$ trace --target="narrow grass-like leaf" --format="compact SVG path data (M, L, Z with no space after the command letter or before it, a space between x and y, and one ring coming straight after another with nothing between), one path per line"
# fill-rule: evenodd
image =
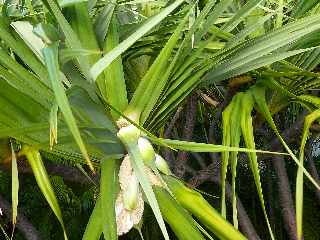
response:
M195 41L195 34L197 29L203 23L210 12L211 9L215 6L216 2L217 1L213 0L208 2L197 17L194 23L191 27L187 34L184 38L182 42L176 55L181 59L185 60L185 58L189 53L191 57L192 58L197 56L197 54L190 54L193 48L187 47L190 42L191 41ZM177 64L175 67L173 72L179 71L177 72L183 72L185 68ZM216 8L215 8L211 14L214 14L214 11L216 11ZM188 63L184 65L188 66ZM189 60L187 62L191 60L189 58ZM181 74L176 74L179 75Z
M248 92L242 96L241 101L241 127L242 133L245 143L248 148L255 149L254 135L253 131L252 118L251 113L253 109L254 103L254 99L250 92ZM261 185L260 172L256 153L252 152L248 154L251 169L254 179L263 212L268 228L271 239L275 239L267 214L264 200L262 187Z
M210 79L215 79L215 82L219 82L226 79L243 74L244 73L260 68L285 59L314 49L315 48L309 48L305 49L301 49L283 52L277 52L271 53L266 56L261 56L263 57L257 58L253 57L253 60L247 63L245 59L236 63L234 62L226 62L216 68L218 69L213 70L211 76L210 74ZM209 79L205 79L207 81L211 82Z
M187 20L188 20L188 13L178 26L174 33L170 38L162 50L159 55L143 78L140 82L138 87L135 92L127 110L126 110L130 116L130 111L135 112L142 113L141 119L141 125L145 122L147 118L150 114L162 92L168 82L171 71L174 67L177 59L175 57L171 64L168 64L168 60L177 42ZM148 96L145 92L153 92L152 97Z
M302 236L303 224L303 168L299 167L298 168L297 172L296 185L296 212L297 232L297 236L298 240L301 240ZM304 151L308 136L311 125L314 121L320 118L320 110L316 110L305 117L305 119L303 131L300 148L300 163L303 167L304 157Z
M64 234L64 236L65 240L68 240L67 235L65 229L61 212L59 205L54 192L44 165L41 158L39 151L28 146L24 146L22 150L22 152L26 157L31 167L37 183L40 189L47 201L56 216L62 227Z
M275 133L284 147L291 157L299 167L303 169L303 172L305 175L315 187L319 190L320 190L320 186L303 166L281 136L274 122L271 114L268 107L265 97L265 88L260 86L257 86L251 91L254 97L259 110Z
M318 30L320 26L317 15L312 15L314 16L307 17L288 24L280 28L253 40L246 41L245 43L240 45L233 51L228 52L224 50L223 61L219 64L214 63L215 67L213 69L210 75L211 83L219 78L223 75L223 76L220 80L226 79L227 77L225 73L233 70L241 66L244 67L250 62L252 63L256 60L259 59L260 62L265 60L259 58L264 57L270 57L266 55L288 44L298 40L310 33ZM277 60L274 56L274 61L281 60L278 55ZM277 54L283 54L283 51ZM272 61L271 57L268 61ZM271 62L264 64L270 64ZM258 67L261 67L260 63ZM248 70L252 70L250 67Z
M214 62L194 73L193 75L189 76L192 72L192 67L190 72L186 73L186 77L182 76L180 81L171 85L168 91L163 95L161 102L164 103L157 108L157 112L153 118L156 123L152 122L153 127L157 126L158 122L160 122L168 116L195 87L199 85L199 80L203 77L205 73L213 67L213 69L203 80L204 84L209 84L213 80L217 82L264 66L275 62L294 55L307 51L312 50L312 48L306 49L295 50L287 52L277 52L261 57L250 62L245 63L246 60L241 60L238 67L228 61L221 59L222 65L218 64L222 72L218 73L219 71L215 68L216 62ZM226 53L221 55L222 59L223 57L229 54ZM228 67L230 64L230 68Z
M278 3L277 13L275 25L277 26L275 27L281 27L283 24L283 18L285 14L284 12L284 8L286 4L284 1L285 0L279 0Z
M156 16L152 17L143 25L135 32L106 55L102 58L95 64L94 64L90 70L92 76L95 80L118 56L119 56L126 50L131 46L140 38L148 32L155 26L171 13L174 10L185 1L183 0L177 0L169 6L167 7L158 14Z
M12 174L12 219L13 225L15 225L17 221L17 216L18 202L19 184L18 168L17 164L17 160L15 152L11 143L12 161L12 170L11 168Z
M241 102L243 95L243 93L238 93L234 98L235 103L234 104L232 111L232 116L230 120L230 125L228 131L230 131L230 145L234 147L239 147L240 142L241 130L241 125L240 127L241 119L241 113L242 111ZM232 178L232 197L233 219L233 223L235 228L238 229L237 203L236 194L236 181L237 163L238 159L237 158L238 152L235 151L230 153L231 166Z
M57 103L61 111L64 116L65 120L79 147L89 167L94 171L92 164L89 158L89 156L77 125L76 121L74 117L61 81L60 76L58 58L58 47L59 43L55 43L43 49L43 53L46 65L48 69L49 77L52 84L52 87L55 94Z
M252 152L268 154L283 155L289 155L286 153L275 152L269 151L259 150L247 148L242 148L234 147L219 145L203 143L190 142L186 141L175 140L150 137L149 137L151 141L158 145L164 146L168 147L168 146L174 149L177 149L185 151L194 152L225 152L223 151L232 152Z
M221 174L221 213L224 218L226 218L226 208L225 189L226 179L229 161L229 158L230 152L226 151L227 152L222 152L222 156L221 161L222 159ZM230 122L231 114L233 109L234 103L232 100L231 102L225 109L222 114L222 118L223 130L222 135L223 133L222 140L222 145L225 146L230 146L230 128L231 130Z
M195 35L195 41L197 42L202 38L205 33L207 33L210 28L214 25L217 20L221 15L228 7L233 1L231 0L224 0L222 1L221 1L217 4L214 7L212 11L208 14L208 18L204 22L201 27L201 28ZM215 3L217 1L211 1Z
M118 160L114 159L104 159L100 161L101 169L100 193L101 211L101 217L102 215L101 223L103 227L103 233L106 240L117 240L117 230L115 208L115 204L118 191L118 185L117 164Z

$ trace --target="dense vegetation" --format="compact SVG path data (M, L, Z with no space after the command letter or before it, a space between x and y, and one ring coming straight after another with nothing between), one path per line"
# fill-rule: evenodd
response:
M317 0L134 0L130 1L114 0L6 0L0 6L0 239L81 239L85 240L146 239L178 239L182 240L221 239L225 240L246 239L320 239L320 190L318 140L320 109L319 87L320 83L320 5Z

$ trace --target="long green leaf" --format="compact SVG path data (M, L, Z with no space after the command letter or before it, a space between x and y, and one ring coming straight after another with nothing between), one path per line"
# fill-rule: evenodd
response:
M118 191L118 185L117 165L118 160L114 159L104 159L100 161L101 169L100 197L101 214L102 216L101 222L102 222L104 238L107 240L114 240L118 239L117 232L116 218L115 209L115 204Z
M208 14L208 18L206 20L202 25L201 29L195 34L195 40L196 42L200 40L203 36L206 32L207 33L210 28L214 25L217 20L221 15L230 5L233 1L231 0L223 0L214 6L213 11Z
M111 22L114 15L114 11L116 6L116 0L112 0L105 3L105 5L103 9L97 17L95 23L94 22L95 29L95 33L97 37L98 43L101 45L99 46L104 46L105 41L108 31L109 31Z
M249 40L235 48L235 51L230 51L228 52L225 50L221 52L222 56L221 63L217 64L214 60L213 63L216 67L214 67L206 79L209 83L215 81L220 81L231 76L225 73L235 70L236 68L245 67L249 63L253 64L255 60L259 59L260 62L263 61L262 57L268 57L268 53L269 54L282 47L290 43L298 40L310 33L316 31L320 28L320 25L318 21L319 16L313 15L296 21L288 24L269 33L257 38L253 40ZM283 54L283 52L279 52L278 54ZM277 61L281 59L276 59L273 61ZM269 64L273 62L271 62L264 64ZM226 50L232 50L231 48ZM269 59L269 61L273 59Z
M243 97L243 93L238 93L234 98L235 103L232 112L232 116L230 120L230 125L228 130L230 131L230 145L234 147L239 147L240 142L241 130L241 125L240 127L241 119L241 114L242 110L241 101ZM237 158L238 152L235 151L230 153L231 166L232 178L232 197L233 219L233 223L235 228L238 229L237 203L236 194L236 179L237 163L238 159Z
M254 32L262 26L267 21L274 15L272 14L268 14L268 15L261 17L255 23L248 26L241 31L235 35L228 41L227 46L228 47L236 46L239 42L240 41L244 40L247 36Z
M79 40L82 47L87 50L95 51L100 52L100 50L95 34L93 27L92 20L90 17L88 10L88 6L87 3L80 3L69 9L69 13L72 17L70 21L69 21L72 28L74 32ZM87 55L86 58L91 66L93 64L100 58L100 55ZM70 49L74 49L73 47Z
M230 152L226 151L222 152L222 156L221 161L222 159L221 174L221 213L224 218L226 218L226 206L225 193L225 189L226 179L229 161L229 158ZM231 127L230 125L230 121L232 110L233 110L234 102L232 101L225 109L222 114L222 118L223 130L222 135L223 133L222 141L222 145L225 146L230 146L230 131Z
M26 157L31 167L36 180L38 185L40 189L47 201L57 218L61 225L64 233L64 236L65 240L68 240L67 235L65 229L61 212L59 205L54 192L44 165L41 158L39 151L28 146L24 146L22 150L22 152Z
M48 70L50 81L51 81L53 90L55 94L57 103L60 109L64 116L66 122L85 159L89 167L94 171L94 169L91 162L83 140L82 139L81 135L74 117L61 81L58 60L58 49L59 43L55 43L43 49L43 53L46 65Z
M241 100L241 127L242 133L245 143L248 148L255 149L254 135L253 131L252 118L251 113L253 109L254 103L254 99L250 92L244 94ZM248 154L250 165L251 170L253 174L255 183L263 212L267 224L271 239L275 239L266 211L264 199L263 192L261 184L260 173L257 157L256 153L252 152Z
M258 54L252 58L254 59L250 61L243 60L236 63L234 62L223 63L223 64L218 66L212 73L209 78L205 79L205 81L210 81L206 83L208 84L211 80L209 79L215 79L214 82L219 82L226 79L243 74L250 71L260 68L285 59L314 49L316 48L308 48L306 49L301 49L289 51L281 52L276 52L256 58Z
M155 143L156 144L163 146L168 147L168 146L174 149L178 149L180 150L192 152L247 152L251 152L268 154L285 155L289 155L286 153L275 152L269 151L259 150L247 148L232 147L228 146L210 144L204 143L200 143L184 141L158 138L150 137L149 137L151 141Z
M188 18L189 14L188 13L178 26L174 33L170 38L148 71L140 82L135 92L127 110L129 116L131 111L134 112L142 113L141 119L141 124L144 123L154 107L163 90L167 84L172 70L176 62L175 58L170 65L168 62L168 60L180 36L186 22ZM152 97L148 96L145 92L153 92Z

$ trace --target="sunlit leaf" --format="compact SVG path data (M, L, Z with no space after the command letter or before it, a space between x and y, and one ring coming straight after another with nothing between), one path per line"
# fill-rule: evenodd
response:
M68 239L63 221L62 214L56 197L51 184L40 154L39 151L28 146L24 146L23 150L22 148L22 153L26 155L28 161L31 167L36 180L39 187L42 193L46 199L52 210L60 223L64 233L64 237L65 239L66 240Z

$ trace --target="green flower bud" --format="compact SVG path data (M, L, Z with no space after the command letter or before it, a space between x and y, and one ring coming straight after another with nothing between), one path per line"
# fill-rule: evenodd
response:
M172 174L170 169L165 159L161 156L157 154L155 156L155 162L157 169L161 172L166 175L170 175Z
M127 211L132 211L136 209L137 208L139 191L139 183L137 178L134 173L133 175L129 176L129 183L128 187L124 190L123 195L123 201L125 209L129 210Z
M151 143L150 142L150 141L143 137L140 137L138 140L138 147L139 149L143 160L146 165L151 166L153 165L155 157L155 152Z

